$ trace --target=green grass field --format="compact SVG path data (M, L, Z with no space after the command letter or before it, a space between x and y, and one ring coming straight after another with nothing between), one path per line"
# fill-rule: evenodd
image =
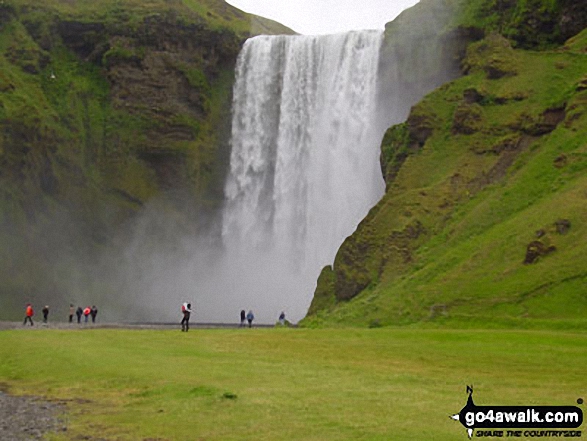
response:
M81 439L86 435L109 440L450 440L467 439L463 426L447 417L461 410L466 401L465 385L474 384L477 405L575 405L578 398L586 398L587 332L482 330L382 329L294 329L192 330L188 335L177 331L138 330L30 331L0 331L0 383L16 394L28 394L68 401L68 432L49 436L53 440Z

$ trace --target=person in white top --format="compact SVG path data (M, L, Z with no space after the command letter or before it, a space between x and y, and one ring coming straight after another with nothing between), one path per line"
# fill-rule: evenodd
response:
M190 316L192 312L191 308L191 304L186 302L182 304L182 309L183 317L181 322L182 328L182 332L188 332L189 328L189 324Z

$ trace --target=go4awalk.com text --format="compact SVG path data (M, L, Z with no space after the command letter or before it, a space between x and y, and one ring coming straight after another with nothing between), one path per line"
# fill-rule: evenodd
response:
M459 422L465 427L469 438L509 437L540 438L578 438L582 436L581 426L583 422L583 410L576 406L479 406L475 404L472 397L473 391L472 385L467 387L468 398L467 403L458 414L453 414L451 418ZM578 399L577 404L582 405L584 400Z

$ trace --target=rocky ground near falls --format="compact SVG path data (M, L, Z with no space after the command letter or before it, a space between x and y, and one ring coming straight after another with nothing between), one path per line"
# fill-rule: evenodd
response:
M1 440L6 441L41 440L45 433L52 432L67 431L66 421L64 417L65 409L63 404L44 401L38 397L20 396L13 396L1 391L0 392L0 418Z

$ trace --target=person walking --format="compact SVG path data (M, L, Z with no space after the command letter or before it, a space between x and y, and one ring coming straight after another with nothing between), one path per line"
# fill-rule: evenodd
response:
M27 321L30 322L31 327L32 326L34 325L32 317L34 316L34 310L31 303L27 303L26 305L25 316L24 320L23 325L26 325Z
M182 308L183 317L181 321L182 331L183 332L188 332L189 330L189 324L190 316L192 312L191 307L191 303L184 303L183 302L181 310Z
M43 318L43 323L47 324L49 312L49 306L47 305L46 304L42 310Z
M254 315L252 310L248 310L250 311L248 312L246 318L248 322L249 328L253 327L252 326L252 323L254 319Z
M70 303L69 310L69 323L73 323L73 317L75 313L75 309L74 305Z
M282 311L279 317L279 322L281 326L285 326L285 313Z
M246 318L246 314L245 310L241 310L240 315L240 327L245 327Z
M90 312L92 319L92 323L95 323L96 318L98 311L97 307L94 305L93 305Z
M85 318L85 323L88 323L88 318L91 312L91 308L88 306L83 310L83 314Z
M77 323L80 324L81 322L81 318L83 314L83 308L82 310L81 306L78 306L75 313L77 317Z

